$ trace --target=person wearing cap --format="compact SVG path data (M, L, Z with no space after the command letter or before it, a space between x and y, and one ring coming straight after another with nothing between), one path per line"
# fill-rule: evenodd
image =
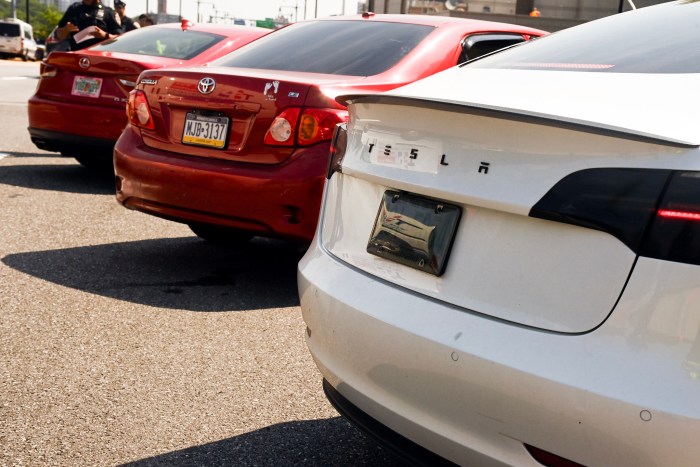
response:
M105 7L100 0L82 0L69 6L58 24L57 35L59 40L69 39L70 43L70 50L79 50L91 46L104 40L113 38L121 34L121 23L119 17L112 8ZM79 32L88 29L87 37L82 37Z
M140 27L144 27L149 26L154 24L153 20L152 19L149 15L145 14L141 14L138 18L138 22L140 26Z
M124 33L138 28L141 26L135 22L129 17L125 13L126 3L120 0L114 0L114 9L121 21L122 26L121 30L123 34Z

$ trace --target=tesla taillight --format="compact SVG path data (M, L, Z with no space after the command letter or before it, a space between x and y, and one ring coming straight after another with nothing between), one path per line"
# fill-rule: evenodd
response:
M670 174L668 170L620 168L596 168L575 172L563 178L531 209L530 216L599 230L613 235L634 251L638 251L645 232L656 211L659 198Z
M614 236L640 256L682 263L700 265L700 172L651 169L600 168L585 170L573 173L559 181L530 211L530 216L599 230Z
M651 226L640 251L640 255L654 258L677 262L700 265L700 172L674 172L660 202Z
M348 121L348 111L338 109L316 109L308 108L303 110L293 107L285 110L273 121L265 136L264 141L266 145L289 146L309 146L321 142L330 141L337 124Z
M530 455L542 465L548 467L584 467L583 465L552 453L527 444L525 446Z
M342 173L342 162L346 152L347 142L347 123L341 123L336 125L329 154L329 164L327 172L327 179L330 179L334 172L338 172Z
M127 104L127 116L131 124L137 127L153 130L155 127L148 103L145 93L140 90L132 90L129 94L129 100Z

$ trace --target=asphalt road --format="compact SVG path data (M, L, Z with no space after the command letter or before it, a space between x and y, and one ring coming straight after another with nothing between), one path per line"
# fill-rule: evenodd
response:
M70 159L35 149L27 134L26 102L37 84L38 64L0 60L0 304L0 465L400 465L396 459L339 417L323 396L320 377L303 341L304 328L296 290L297 251L282 243L258 240L241 249L215 247L194 237L187 227L124 209L115 202L111 175L91 172Z

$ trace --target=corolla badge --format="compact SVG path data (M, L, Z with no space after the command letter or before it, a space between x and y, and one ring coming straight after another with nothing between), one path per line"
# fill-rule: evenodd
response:
M82 57L79 61L79 66L84 69L86 69L90 67L90 60L86 57Z
M263 94L267 97L268 100L272 101L276 100L276 96L278 92L279 85L279 81L275 80L276 81L268 82L266 83ZM270 93L268 92L273 91Z
M208 77L201 79L198 84L198 89L200 93L205 94L209 94L213 92L216 86L215 79Z

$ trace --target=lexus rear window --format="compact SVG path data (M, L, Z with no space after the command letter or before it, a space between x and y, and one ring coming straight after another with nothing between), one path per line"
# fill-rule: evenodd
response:
M612 16L555 33L466 65L470 67L592 72L643 73L700 73L700 2L683 2L674 4L648 7Z
M15 37L20 35L20 28L18 24L0 23L0 36L4 36Z
M91 48L95 50L136 54L186 60L193 58L222 40L225 36L190 30L172 29L153 27L148 27L130 32L113 40L103 42Z
M391 68L410 52L427 36L433 31L435 27L422 25L372 21L353 21L332 20L298 23L276 31L218 60L215 65L224 66L356 76L372 76L383 72Z

